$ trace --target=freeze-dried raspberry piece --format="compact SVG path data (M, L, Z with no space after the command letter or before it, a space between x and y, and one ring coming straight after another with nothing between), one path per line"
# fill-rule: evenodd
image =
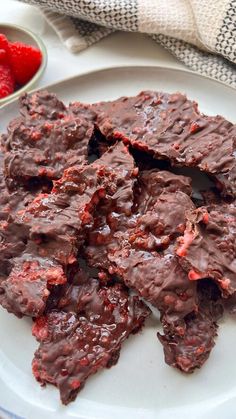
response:
M236 133L235 126L221 116L211 117L200 114L196 103L187 99L185 95L178 93L170 94L159 92L145 91L134 97L123 97L111 102L102 102L93 105L93 109L98 113L97 124L102 134L111 139L118 138L140 150L151 154L155 158L169 160L173 166L182 166L195 167L214 177L219 188L223 189L223 193L235 196L236 192L236 172L235 155Z
M96 279L88 279L83 285L78 284L68 285L64 295L62 294L59 304L60 309L56 309L37 319L33 327L33 333L41 343L36 353L32 364L33 372L37 380L43 384L50 383L58 387L63 404L67 404L75 399L77 394L84 385L88 377L102 368L109 368L118 361L122 342L132 333L136 333L142 326L150 311L137 297L131 296L123 285L119 284L100 286Z
M215 280L225 296L232 294L236 291L236 249L235 245L236 235L236 210L235 203L222 203L218 204L213 204L205 207L201 207L194 211L190 211L187 215L187 225L183 236L178 239L178 247L176 251L180 262L188 272L188 277L192 281L207 277Z

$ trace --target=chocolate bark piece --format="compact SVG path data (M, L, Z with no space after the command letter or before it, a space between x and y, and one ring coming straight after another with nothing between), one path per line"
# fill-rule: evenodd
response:
M21 96L19 100L20 112L25 118L27 117L35 119L55 120L63 116L67 113L66 106L58 99L56 95L45 90L41 90L31 94L26 93Z
M95 123L97 116L96 112L93 109L91 105L82 103L82 102L77 101L69 104L68 108L67 106L67 111L68 113L73 115L76 117L83 117L86 119Z
M40 183L36 181L31 183L28 189L21 187L16 189L13 187L10 191L8 188L5 181L4 172L4 155L0 150L0 217L1 221L6 220L10 217L17 211L26 207L33 200L37 193L43 190L46 192L50 190L50 184L46 183Z
M192 203L189 197L181 192L177 192L173 194L163 192L158 199L152 210L145 213L136 219L136 225L123 231L118 231L114 234L117 240L117 244L110 247L108 253L108 259L111 264L110 272L113 272L122 277L126 285L136 290L139 294L150 302L162 312L167 312L171 321L176 321L188 313L196 309L197 305L195 284L192 285L185 272L180 265L175 255L174 246L176 239L183 230L185 221L185 211Z
M208 280L202 280L198 287L199 304L198 311L191 313L186 316L182 325L174 328L169 322L166 322L165 315L162 320L164 335L158 333L158 337L164 348L165 362L169 365L179 369L184 372L189 373L193 372L196 368L200 368L207 360L211 351L215 344L215 339L217 335L217 325L216 321L223 315L223 308L219 291L213 283Z
M60 262L66 265L74 262L77 255L78 248L84 240L84 230L93 227L93 212L100 199L107 195L107 199L114 200L120 208L129 213L131 209L128 197L129 191L125 184L135 180L136 173L133 160L128 152L127 147L119 143L110 148L100 159L90 165L85 165L83 168L75 166L65 171L63 177L55 183L51 194L39 195L30 205L26 210L18 213L14 223L29 227L29 238L38 244L38 251L39 255L51 256ZM119 170L116 170L117 166L121 166ZM129 179L125 179L128 174L129 171Z
M190 193L190 179L165 172L160 172L156 170L149 173L150 184L148 180L148 172L143 173L135 186L135 204L133 208L134 213L128 216L114 208L106 214L107 206L98 207L95 216L95 226L88 236L88 243L85 252L89 264L117 275L122 278L126 285L134 289L162 312L166 312L170 320L175 322L197 308L196 284L190 281L175 256L174 243L185 227L185 211L195 207L188 195L178 189L182 188ZM102 271L101 278L105 275Z
M186 314L197 310L198 301L196 294L196 286L188 280L186 273L179 264L177 259L173 255L173 249L170 247L161 253L153 254L143 251L129 250L129 256L126 248L123 252L116 252L112 257L109 255L112 262L112 268L110 272L118 274L124 281L127 286L137 291L139 295L147 300L163 314L165 313L167 321L172 324L179 324Z
M5 170L7 178L13 179L20 184L26 184L29 179L37 177L51 179L49 180L58 179L62 176L64 169L87 161L88 153L88 144L93 132L94 122L96 114L86 106L80 105L80 112L75 113L68 109L53 95L46 92L39 92L31 96L25 95L20 100L22 115L11 122L8 127L8 133L2 136L2 144L6 152L5 161Z
M17 122L14 126L12 125L4 144L6 149L5 164L5 172L7 177L15 179L18 183L25 184L31 178L38 177L52 179L58 179L62 176L64 169L74 165L78 165L86 161L88 153L88 143L92 134L93 128L93 124L84 118L80 117L75 118L71 115L66 115L63 119L59 119L51 121L39 121L33 126L31 120L28 119Z
M121 143L118 142L109 148L100 158L97 162L103 165L109 170L116 174L116 183L117 187L116 191L112 194L108 192L106 199L103 203L106 207L106 212L109 208L114 210L127 216L131 215L132 211L133 201L133 188L135 184L138 173L138 169L135 165L134 159L130 153L128 148ZM94 164L96 164L95 160Z
M92 259L96 257L95 253L100 252L104 246L104 256L107 250L107 244L112 243L112 241L117 242L115 232L118 231L118 235L124 231L134 228L137 224L137 216L140 217L152 209L162 192L172 192L183 191L182 200L185 201L185 205L192 204L190 200L183 193L191 195L191 179L187 177L173 174L167 171L160 171L156 169L140 172L136 183L133 177L134 170L130 160L131 158L129 154L122 154L129 160L125 163L123 158L123 167L126 165L127 168L127 178L123 177L126 183L126 191L130 190L125 198L126 202L129 202L128 206L132 209L133 214L129 217L127 212L122 210L122 206L118 203L117 195L113 197L112 201L102 200L95 212L95 223L93 229L89 234L89 245L86 251L91 252ZM158 205L165 206L164 195ZM121 170L119 162L115 170ZM127 182L130 175L131 181ZM167 212L164 207L162 211ZM119 188L118 194L121 192Z
M120 143L108 151L101 159L90 165L76 166L66 170L62 178L54 184L51 194L39 194L27 208L17 212L12 220L2 227L2 232L4 239L0 245L1 252L0 257L1 264L7 268L1 284L1 301L2 305L17 315L24 314L35 316L41 315L44 309L52 287L50 280L51 275L47 276L44 271L46 265L55 267L57 274L57 279L53 285L56 287L67 279L62 275L68 265L72 265L77 259L79 249L83 243L87 230L93 226L93 212L100 199L107 194L112 200L112 195L116 196L125 211L129 211L129 206L126 201L126 189L121 187L126 173L125 165L119 173L112 170L111 163L117 164L118 155L122 156L122 150L130 159L126 146ZM35 308L29 299L35 295ZM116 188L120 188L118 196ZM19 293L19 299L15 298ZM62 280L58 279L61 274ZM27 272L24 270L27 265Z
M93 109L98 113L97 124L102 134L109 138L118 138L138 149L151 154L155 158L169 160L173 166L185 166L198 168L215 178L217 186L223 189L223 193L235 196L236 192L235 146L236 132L234 125L220 116L210 117L200 114L196 103L187 99L185 95L179 93L171 94L159 92L145 91L134 97L123 97L111 102L103 102L93 105Z
M0 281L9 274L11 263L11 259L21 254L25 247L27 236L26 231L19 226L13 224L13 220L17 212L25 209L33 200L38 193L43 191L48 192L50 191L51 187L50 183L34 181L28 185L28 189L22 186L15 188L13 184L10 190L9 189L5 182L3 166L4 155L0 150L0 227L0 245L1 249L0 262Z
M0 262L0 282L8 276L11 268L11 258L18 256L24 250L27 236L26 232L19 226L15 226L12 222L17 211L24 210L33 200L39 191L45 190L49 190L49 186L34 182L34 184L29 185L31 189L27 190L25 187L20 187L16 189L9 190L5 182L3 170L3 162L4 156L2 152L0 152L0 224L0 245L1 249Z
M101 200L94 214L94 224L93 228L89 233L85 252L90 261L91 266L101 267L103 269L108 269L110 264L107 258L107 245L114 241L115 244L117 239L113 236L116 230L122 231L123 227L126 229L130 216L132 220L132 211L134 203L134 186L136 182L136 177L138 173L138 169L135 167L135 163L133 158L126 147L120 141L115 145L117 152L116 154L112 153L112 147L98 160L101 161L112 170L116 173L119 186L116 193L112 195L107 194L106 198Z
M35 199L25 210L17 213L15 219L15 224L28 228L28 233L29 237L37 246L38 254L46 257L51 256L60 263L65 264L73 263L76 259L78 248L83 240L85 227L92 226L93 222L92 214L95 207L101 197L105 195L106 187L112 183L112 174L110 177L103 166L85 165L83 168L74 166L66 170L62 178L55 183L51 194L40 194Z
M44 312L46 304L52 289L65 283L67 279L62 266L51 259L36 257L37 256L25 252L22 256L14 259L14 265L7 279L0 284L0 304L6 309L19 317L23 315L34 317L40 315Z
M180 191L190 196L192 192L191 183L191 178L187 177L188 176L177 175L169 171L165 170L151 169L153 170L149 170L141 171L138 178L138 181L135 185L135 206L138 212L142 214L147 210L151 209L155 203L158 197L163 191L172 193Z
M206 277L214 279L217 283L225 297L232 294L236 291L236 250L235 246L236 232L236 210L235 203L223 203L219 204L213 204L205 207L201 207L194 211L190 211L187 215L187 222L185 231L183 236L178 239L178 246L176 252L182 265L188 272L189 279L194 281Z
M76 283L68 285L58 304L59 308L49 312L43 317L37 319L33 327L33 333L40 342L40 348L36 351L32 365L34 374L37 380L42 384L50 383L58 387L63 405L67 404L75 399L78 393L85 384L88 377L102 368L109 368L118 362L122 342L132 333L138 332L143 325L146 317L150 314L150 310L135 296L131 296L126 288L121 283L102 287L96 279L87 279L83 284Z
M92 225L92 211L100 198L99 194L104 195L104 166L86 166L82 169L74 167L67 170L62 179L55 184L51 194L40 195L24 210L18 212L5 232L5 239L1 244L1 258L2 264L8 264L9 276L1 284L1 304L16 315L25 314L33 316L41 315L45 307L47 298L50 294L50 277L45 272L45 266L51 265L60 270L63 278L63 267L74 262L77 257L78 250L83 241L85 228ZM35 304L28 303L31 292L32 299L35 294ZM19 299L14 297L19 293ZM55 285L61 282L59 280Z
M132 211L134 203L134 187L136 180L138 170L135 166L134 160L126 147L120 142L114 146L117 151L115 154L110 152L114 149L111 147L99 160L116 173L118 187L116 193L111 196L111 194L107 194L105 199L102 199L95 210L94 217L94 224L92 230L88 232L88 237L85 252L87 258L88 256L92 267L100 267L102 270L110 268L110 263L107 258L107 245L114 241L115 244L117 239L113 236L116 230L121 231L126 228L130 218L132 219Z

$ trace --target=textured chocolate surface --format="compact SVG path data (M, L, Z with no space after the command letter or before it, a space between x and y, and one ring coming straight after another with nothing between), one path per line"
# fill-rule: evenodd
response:
M185 211L194 206L189 196L180 190L181 188L189 193L191 189L189 179L166 172L154 171L141 173L135 186L135 203L133 207L134 213L130 216L126 216L123 212L113 208L107 217L106 214L106 207L97 209L97 219L95 216L95 225L89 236L89 242L85 252L89 262L93 266L108 270L112 274L118 274L124 281L126 285L134 289L161 311L169 315L170 321L177 321L188 313L196 309L196 301L195 284L190 282L185 272L181 267L175 254L174 245L177 237L185 230Z
M28 188L22 187L14 187L9 190L7 186L5 181L4 170L4 155L0 150L0 221L7 220L11 216L17 211L26 208L29 204L39 192L49 192L51 188L51 182L41 182L35 179L28 184Z
M57 287L65 283L67 279L62 266L51 259L47 258L41 258L26 252L22 256L15 258L13 262L12 261L13 267L7 279L3 281L0 286L0 302L2 306L19 317L23 315L27 315L32 317L36 317L40 315L44 312L46 304L52 290Z
M235 203L223 203L219 204L213 204L205 207L201 207L194 211L190 211L187 216L188 220L184 234L178 241L177 254L182 265L188 272L189 279L194 281L206 277L214 279L222 291L223 295L233 294L236 290L236 249L235 245L236 233L236 210Z
M29 95L26 93L21 96L19 100L20 108L19 108L21 115L27 118L31 117L34 119L55 120L59 118L64 115L67 111L66 106L58 99L56 95L45 90L43 91L39 91Z
M76 102L66 106L53 94L44 91L22 96L20 100L20 115L9 124L8 132L1 137L0 170L0 305L19 317L26 315L34 318L33 332L40 344L33 361L33 374L42 385L51 383L59 388L62 402L66 404L73 400L89 376L102 368L111 366L117 362L122 342L132 333L138 332L150 312L140 297L159 309L164 334L158 336L163 346L166 363L186 373L202 366L214 345L217 329L217 320L223 314L223 306L235 314L236 298L235 233L236 217L234 200L236 189L235 150L235 126L220 116L210 117L201 114L196 104L180 93L169 94L146 91L132 98L123 97L115 101L88 105ZM215 187L198 195L198 200L192 197L192 178L172 173L172 167L181 167L173 172L191 173L193 167L198 176L201 170L215 180ZM86 266L85 270L78 268L78 260Z
M102 102L94 105L93 109L98 113L97 124L103 135L109 138L118 138L138 149L148 153L158 159L168 159L175 166L182 166L195 167L213 176L219 188L224 190L224 194L236 195L236 181L235 156L234 156L236 133L235 127L221 116L211 117L200 114L196 102L188 100L185 95L179 93L171 94L159 92L145 91L134 97L123 97L111 102Z
M5 269L5 275L0 286L1 292L0 301L3 306L17 315L26 314L30 316L41 315L45 308L46 301L50 294L52 285L59 285L65 282L64 266L70 265L76 261L79 248L84 240L87 229L93 227L93 211L99 200L108 193L110 197L116 193L119 177L109 169L109 162L113 155L116 156L117 149L115 145L102 159L93 164L82 167L75 166L66 170L62 178L54 184L51 194L40 194L23 210L18 211L12 220L3 223L1 232L4 239L0 245L1 253L0 260ZM51 269L55 274L54 282L50 280L52 276ZM118 148L127 149L119 143ZM35 305L32 301L35 295ZM49 272L48 276L45 270Z
M9 124L7 134L2 136L2 145L6 151L5 158L5 172L9 182L24 184L33 178L59 179L63 175L63 170L74 165L78 165L87 161L88 151L88 144L93 132L93 121L95 117L95 113L91 110L86 110L86 107L76 114L70 111L60 102L56 100L55 95L44 93L37 93L32 96L25 95L21 100L22 111L22 116L15 119Z
M158 337L164 348L165 359L166 363L179 369L184 372L189 373L193 372L196 368L200 368L208 358L212 349L215 344L215 339L217 335L217 325L216 321L222 316L223 308L218 289L211 282L204 280L198 287L198 291L199 305L198 312L188 314L181 325L174 328L167 323L164 316L162 319L164 335L158 334Z
M37 319L33 327L33 333L40 342L40 346L35 355L32 366L35 378L43 384L50 383L56 385L59 389L62 402L66 404L73 400L84 385L88 377L102 368L109 368L118 361L122 342L132 333L136 333L142 326L150 311L137 297L131 296L123 285L119 284L100 286L97 279L87 279L81 283L81 278L65 288L58 303L58 308L49 312L43 317Z

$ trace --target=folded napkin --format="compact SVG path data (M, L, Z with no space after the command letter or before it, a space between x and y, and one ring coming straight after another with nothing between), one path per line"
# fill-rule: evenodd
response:
M228 84L236 88L236 0L22 0L28 3L39 6L46 18L56 31L66 46L73 52L77 52L98 41L116 30L121 30L146 33L191 69L198 72Z

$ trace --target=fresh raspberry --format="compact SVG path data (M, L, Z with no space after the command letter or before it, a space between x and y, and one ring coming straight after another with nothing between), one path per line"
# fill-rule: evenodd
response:
M0 49L0 63L6 63L7 61L7 54L6 50L2 49Z
M42 59L42 55L39 49L30 45L26 45L20 42L16 42L12 43L9 43L10 57L10 62L14 76L16 81L19 85L23 85L27 83L34 75L37 71L40 66Z
M5 97L9 95L14 92L14 78L9 65L5 63L1 63L3 64L0 64L0 99Z
M9 43L5 35L4 34L0 34L0 49L2 49L6 51L7 53L9 49Z
M1 34L0 35L0 63L8 63L9 65L9 43L5 35Z

